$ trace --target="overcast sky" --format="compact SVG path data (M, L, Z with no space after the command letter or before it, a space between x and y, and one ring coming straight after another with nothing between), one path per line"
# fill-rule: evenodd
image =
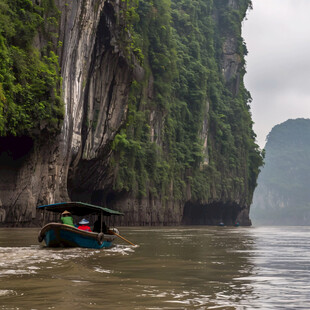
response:
M300 118L310 118L310 0L253 0L253 9L247 13L247 20L243 22L243 36L250 54L246 57L247 65L247 73L245 77L245 83L252 96L251 110L254 123L254 130L257 135L257 142L262 149L265 145L265 139L272 127L289 119Z

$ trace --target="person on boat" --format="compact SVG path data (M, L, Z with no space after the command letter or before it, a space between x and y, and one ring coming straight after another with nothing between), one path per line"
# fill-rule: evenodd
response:
M91 231L91 228L86 224L89 224L89 221L85 219L83 219L79 222L80 226L79 224L78 229L84 230L87 231Z
M101 217L100 215L96 221L95 220L93 231L96 232L100 233L101 232L106 233L108 232L108 228L105 223L106 222L102 221L102 227L101 224Z
M74 222L73 224L73 219L71 213L69 211L65 210L62 214L61 219L62 224L64 224L75 227Z

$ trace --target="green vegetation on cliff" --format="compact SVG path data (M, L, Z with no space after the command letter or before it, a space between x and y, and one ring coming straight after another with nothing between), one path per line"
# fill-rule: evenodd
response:
M262 159L260 151L256 144L249 107L250 95L243 85L246 49L241 34L241 23L252 1L245 0L121 0L117 25L121 25L118 35L120 54L125 55L127 62L133 54L146 71L143 82L133 81L129 98L127 122L119 131L111 145L113 152L111 166L114 178L113 190L117 192L131 192L133 196L154 198L163 201L196 202L204 204L216 202L236 204L242 207L250 205ZM63 115L63 104L61 98L61 81L56 51L61 45L57 38L59 13L52 0L0 0L0 136L16 136L26 135L37 139L44 129L50 133L58 133ZM105 190L110 191L109 184L105 184Z
M274 127L269 134L265 148L266 153L265 164L259 177L258 182L258 186L255 192L253 204L251 207L251 216L253 220L265 224L300 225L309 225L310 217L310 193L309 188L310 168L309 164L310 158L310 119L296 119L287 121Z
M60 13L51 0L42 0L40 6L35 4L30 0L0 0L0 136L19 135L39 136L42 132L40 130L45 129L49 132L59 131L61 121L63 117L63 104L60 97L61 81L58 60L55 52L55 31ZM39 33L45 36L46 43L40 49L36 48L35 40L39 38Z
M204 203L220 200L224 202L238 201L242 205L249 205L262 161L260 150L256 144L248 102L251 98L243 83L245 46L241 37L241 23L251 2L247 0L235 0L236 8L230 6L227 0L210 1L200 0L164 0L152 1L140 0L135 10L140 17L134 26L135 32L133 36L136 49L142 51L146 73L145 81L139 84L135 82L131 94L127 125L116 137L113 147L115 152L114 168L116 176L113 189L131 191L142 196L149 194L163 199L170 198L184 201L189 199ZM226 80L223 74L224 43L234 40L239 62L237 72Z

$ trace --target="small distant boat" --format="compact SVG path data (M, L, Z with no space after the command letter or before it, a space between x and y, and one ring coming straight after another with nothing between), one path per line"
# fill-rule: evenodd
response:
M99 232L93 232L82 230L72 226L55 222L44 225L38 234L38 241L41 242L44 240L47 247L79 247L96 249L107 248L111 247L114 240L118 236L118 230L115 228L103 231L104 227L102 224ZM91 214L95 214L102 220L104 216L108 216L117 215L115 216L123 215L123 213L107 208L80 202L64 202L48 205L38 206L37 209L43 211L43 221L44 219L45 211L57 213L61 214L65 211L69 211L73 215L83 217Z

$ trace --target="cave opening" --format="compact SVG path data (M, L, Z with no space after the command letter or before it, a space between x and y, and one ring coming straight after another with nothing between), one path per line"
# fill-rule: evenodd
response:
M103 45L107 50L112 47L111 46L111 33L110 29L111 25L115 24L116 20L115 13L113 5L109 3L105 3L98 26L97 30L96 41L96 46L95 50L100 50Z
M17 177L18 179L19 170L25 162L26 159L32 151L34 147L34 141L29 137L23 136L19 137L11 136L1 137L0 138L0 191L7 191L13 183L15 187Z
M219 225L222 223L229 226L236 224L238 216L240 212L240 207L235 203L226 203L216 202L208 204L204 204L189 202L187 202L184 207L182 222L182 224L187 225Z
M34 144L33 140L27 136L7 136L5 137L0 137L0 164L3 165L16 166L20 162L24 161L24 160L29 154L33 150Z

